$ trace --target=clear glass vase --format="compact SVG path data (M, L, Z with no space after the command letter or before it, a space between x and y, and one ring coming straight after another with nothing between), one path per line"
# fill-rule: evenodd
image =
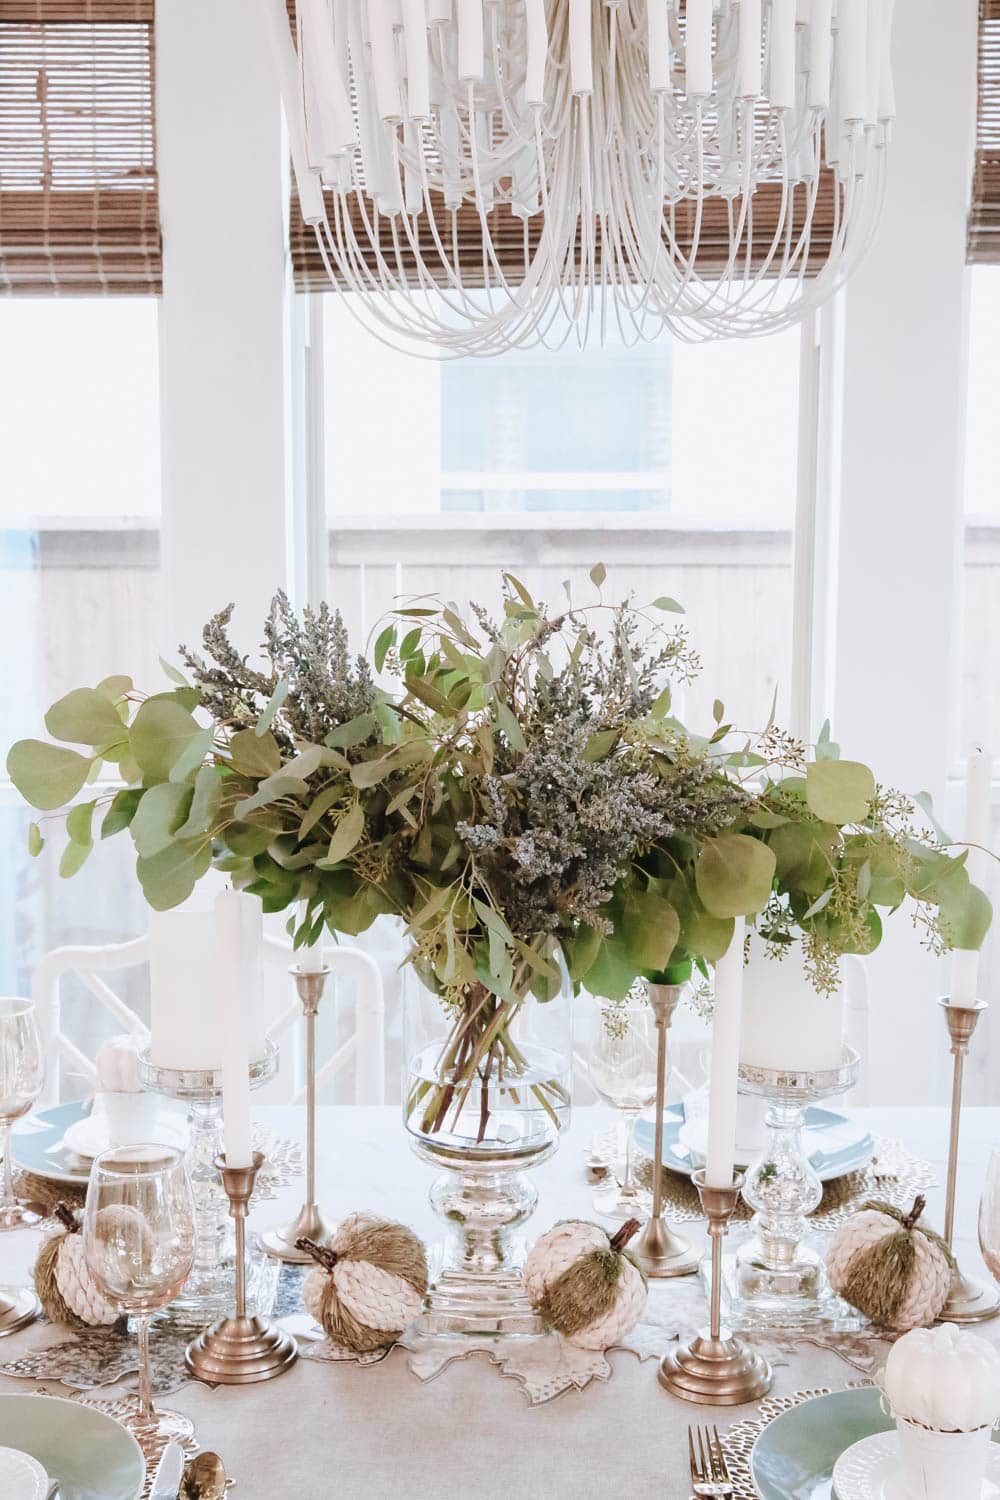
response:
M556 996L543 1002L530 995L516 1002L500 999L479 985L469 993L461 1013L443 1011L440 999L424 986L416 972L407 967L404 984L404 1120L414 1152L425 1162L442 1170L430 1189L431 1205L450 1233L431 1253L432 1289L413 1336L534 1335L543 1331L523 1290L520 1274L526 1247L518 1232L536 1207L538 1192L524 1172L553 1156L570 1116L572 1056L572 991L567 978Z

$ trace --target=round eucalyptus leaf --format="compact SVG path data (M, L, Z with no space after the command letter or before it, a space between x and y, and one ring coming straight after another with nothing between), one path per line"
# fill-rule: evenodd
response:
M13 745L7 757L7 770L16 788L29 804L41 810L54 810L62 807L76 795L84 784L91 767L91 759L67 748L36 740L21 740Z

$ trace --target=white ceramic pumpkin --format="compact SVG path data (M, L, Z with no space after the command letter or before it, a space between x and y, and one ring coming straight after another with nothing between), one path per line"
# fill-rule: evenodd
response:
M894 1414L940 1432L966 1432L994 1424L1000 1417L1000 1351L976 1333L947 1323L931 1329L915 1329L897 1341L890 1352L884 1375L884 1392Z

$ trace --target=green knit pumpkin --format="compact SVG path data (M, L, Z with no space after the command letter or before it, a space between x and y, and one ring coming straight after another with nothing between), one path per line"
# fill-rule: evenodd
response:
M877 1326L900 1332L933 1324L947 1302L955 1272L955 1260L941 1236L921 1221L926 1200L920 1195L907 1215L891 1204L875 1201L868 1203L834 1233L825 1263L831 1286L843 1299L866 1315Z

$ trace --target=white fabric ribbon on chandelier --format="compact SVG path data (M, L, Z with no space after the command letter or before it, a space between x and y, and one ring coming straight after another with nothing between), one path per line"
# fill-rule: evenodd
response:
M268 14L303 219L314 226L326 271L356 314L390 342L421 339L438 355L482 354L604 333L611 318L626 344L656 337L666 328L686 340L769 333L795 322L833 295L864 255L878 221L894 107L890 53L893 0L412 0L297 0L294 40L284 0L261 0Z

